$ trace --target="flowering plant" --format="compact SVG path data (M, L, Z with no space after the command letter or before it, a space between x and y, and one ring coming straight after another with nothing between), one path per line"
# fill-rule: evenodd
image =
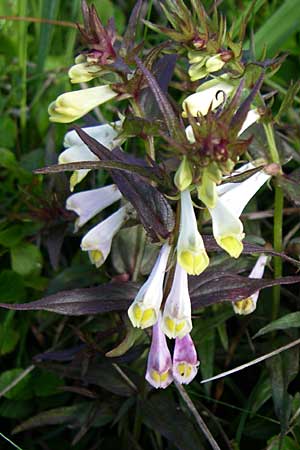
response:
M143 376L151 387L166 389L173 381L180 391L182 384L200 381L199 367L204 378L209 375L207 361L202 361L201 350L203 346L195 322L204 315L207 306L212 313L222 310L224 301L232 304L229 317L255 313L260 290L275 285L272 318L278 317L279 285L299 283L299 276L282 277L282 258L299 267L299 262L282 253L282 242L275 234L274 247L253 236L245 218L264 193L275 198L275 221L278 226L282 212L279 199L285 179L284 166L288 159L282 155L275 138L275 125L280 123L279 117L290 106L294 90L290 90L276 117L272 117L271 104L274 93L267 90L265 82L281 67L284 57L266 58L264 54L257 58L253 50L245 50L246 27L251 11L244 18L237 33L227 28L225 18L215 9L211 16L199 0L191 0L189 7L184 0L166 0L161 7L169 26L157 25L145 19L143 2L138 0L131 13L127 28L122 37L117 33L112 18L105 27L93 6L82 0L83 25L77 26L84 44L68 74L72 87L49 104L48 114L55 127L70 123L57 164L35 170L39 175L72 171L65 208L74 222L75 237L80 236L80 248L105 282L93 287L63 291L24 305L1 305L13 309L43 309L67 315L119 313L121 328L119 345L105 354L107 358L122 357L142 344ZM168 37L149 49L139 38L138 28L142 20L146 30ZM217 326L224 349L228 348L227 329ZM257 135L264 136L263 148L257 153ZM96 123L93 111L100 111L101 120ZM106 261L111 261L113 269L107 271ZM129 385L137 389L129 376Z

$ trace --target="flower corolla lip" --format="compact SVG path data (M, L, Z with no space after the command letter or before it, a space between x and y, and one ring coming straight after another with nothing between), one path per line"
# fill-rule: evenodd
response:
M208 86L206 82L201 85L201 90L187 97L183 102L183 110L182 117L188 117L188 111L192 116L197 117L199 113L203 116L207 114L210 108L213 110L220 106L226 99L226 97L232 93L234 86L226 81L220 81L212 85L210 81Z
M111 100L119 94L113 91L109 85L100 86L68 92L60 95L54 102L50 103L48 110L49 116L49 120L53 122L65 123L69 123L80 118L99 105Z
M191 304L188 287L188 278L187 273L177 262L175 269L174 277L171 289L165 303L161 323L161 327L164 333L170 338L183 337L190 332L192 328L191 311Z
M180 224L180 228L177 246L177 262L191 275L198 275L205 270L209 263L209 259L205 249L203 240L198 230L195 214L189 190L181 191L181 203Z
M113 239L115 235L120 229L125 221L127 217L127 207L123 206L114 213L94 227L84 236L81 242L81 249L84 251L88 251L91 262L96 265L97 268L101 266L105 261L110 252Z
M271 176L262 171L258 171L247 179L240 183L231 183L225 184L225 189L221 186L217 188L218 197L215 208L208 208L212 219L213 234L219 246L229 253L233 257L238 258L243 250L243 246L242 241L244 237L243 225L239 218L242 212L248 203L260 188ZM247 168L250 166L246 164ZM239 171L242 173L243 169Z
M82 62L77 64L76 64L71 67L68 72L68 74L71 83L80 83L87 82L99 76L101 72L101 67L97 65L93 64L90 64L86 62Z
M163 297L163 284L169 255L171 248L167 243L162 246L155 264L146 282L142 286L128 310L129 317L134 327L145 328L153 325L158 320L159 312Z
M167 343L166 338L160 327L160 323L159 321L153 326L152 333L152 341L148 357L146 376L146 380L155 388L164 388L168 387L173 380L172 369L172 361L170 352Z
M106 208L122 198L122 195L117 186L114 183L113 185L105 186L97 189L93 189L85 191L80 192L72 195L67 199L66 204L66 209L73 211L79 216L75 222L75 232L92 218Z
M235 313L241 315L247 315L253 312L256 308L259 295L259 290L250 296L244 299L240 300L236 302L231 302ZM268 260L268 256L262 253L258 258L252 270L249 275L249 278L260 279L263 277L266 265Z
M189 384L195 377L198 371L199 361L198 361L196 349L190 334L186 334L183 338L176 338L175 343L173 355L173 378L181 384Z
M64 164L85 161L97 161L99 160L97 156L89 150L88 146L83 142L78 134L74 129L65 134L64 142L64 146L66 149L59 155L58 160L59 164ZM92 127L84 127L82 130L110 150L114 147L114 140L117 136L122 122L118 121L111 124L104 124ZM70 190L73 191L76 184L82 181L91 169L81 169L73 172L70 181Z

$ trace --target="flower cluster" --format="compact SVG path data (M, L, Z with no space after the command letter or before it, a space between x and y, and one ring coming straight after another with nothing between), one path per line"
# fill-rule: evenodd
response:
M262 117L255 99L261 85L261 79L251 86L244 86L243 81L238 84L236 79L244 70L240 65L241 47L233 44L228 36L225 41L220 38L222 33L207 26L207 18L202 9L196 12L202 27L195 27L194 19L182 2L184 34L168 32L176 42L183 42L189 64L188 73L191 83L211 75L211 79L198 85L195 92L185 98L182 104L182 117L176 123L182 127L182 140L177 142L170 129L168 116L164 126L157 120L158 134L168 141L177 166L164 173L167 179L171 173L174 183L170 193L160 187L159 195L166 194L165 198L172 198L177 217L176 226L162 238L160 252L148 278L140 288L128 311L132 326L143 329L152 327L152 342L148 358L146 378L152 386L165 388L174 380L180 383L189 383L197 374L198 362L196 350L190 335L192 328L192 310L187 277L200 275L209 265L209 258L199 229L194 202L201 202L199 206L205 208L211 219L213 236L216 242L230 257L238 258L243 250L244 228L240 216L251 199L272 175L255 161L240 164L250 142L243 138L243 132ZM97 78L102 82L108 72L115 82L61 94L49 107L50 120L54 122L69 123L82 117L96 107L111 100L129 99L129 108L125 111L137 123L149 124L149 118L144 112L143 96L148 88L144 79L148 77L157 100L162 100L161 112L164 118L173 111L148 70L152 63L148 59L143 78L140 63L134 71L132 64L136 62L134 45L116 45L116 37L112 21L105 30L94 9L83 2L85 28L81 27L81 32L88 47L76 60L68 75L72 83L88 82ZM122 202L119 209L91 229L81 240L82 251L88 251L91 262L99 268L109 255L113 238L127 220L129 213L129 201L133 206L138 184L128 200L122 190L124 178L117 177L114 184L73 194L67 199L66 208L76 213L75 232L112 203ZM108 151L115 149L116 138L142 137L152 149L143 163L135 164L135 170L162 169L153 162L153 133L128 131L126 120L82 129ZM95 161L99 159L74 130L67 133L64 143L65 149L58 158L60 164ZM236 314L247 314L255 310L258 292L248 298L232 304ZM258 260L249 277L262 278L267 259L263 254ZM70 180L71 192L91 169L82 168L73 173ZM176 340L172 358L165 337ZM168 17L175 14L172 0L166 2L172 10ZM126 153L118 149L119 154L122 162ZM136 178L132 177L125 182L131 186ZM180 28L176 17L171 24ZM127 172L132 160L128 157ZM151 180L151 190L156 189ZM224 71L229 63L230 70Z

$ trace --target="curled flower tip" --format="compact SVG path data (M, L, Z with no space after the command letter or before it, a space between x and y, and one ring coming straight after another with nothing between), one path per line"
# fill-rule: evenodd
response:
M193 176L191 167L189 162L186 157L187 156L184 156L180 165L176 172L174 179L174 182L177 188L181 191L185 190L189 187L193 180Z
M122 195L116 185L109 185L101 188L85 191L80 192L70 196L67 200L66 205L66 209L73 211L79 216L76 220L75 225L75 231L86 223L92 218L104 209L122 198Z
M91 262L98 268L104 263L111 250L112 240L115 235L119 230L125 221L127 216L126 211L126 206L120 208L120 209L103 221L90 230L83 238L81 242L81 249L84 251L88 251Z
M133 326L141 329L151 326L157 322L160 308L163 297L163 285L166 268L171 247L167 244L164 244L160 252L156 262L147 280L140 289L134 301L128 310L129 317Z
M188 288L188 281L187 272L177 263L176 265L173 283L165 304L161 322L161 326L164 333L170 338L174 338L178 337L181 338L191 331L192 327L191 314L191 303Z
M205 270L209 263L209 259L206 252L202 238L197 227L197 223L190 194L191 193L187 190L181 192L181 206L180 225L180 229L177 247L177 262L191 275L198 275Z
M86 114L97 106L110 100L119 95L111 89L109 85L100 86L66 93L61 95L53 102L48 106L49 120L53 122L65 123L69 123L78 119Z
M186 118L189 112L192 116L197 117L199 113L204 116L208 113L209 109L213 110L220 106L226 99L226 96L232 93L234 86L224 81L217 81L213 80L213 82L209 81L202 84L197 92L189 96L184 100L183 105L183 111L182 116Z
M253 312L256 308L257 303L259 295L259 290L247 298L236 302L231 302L235 313L241 315L247 315ZM260 279L263 277L266 265L268 261L268 256L261 254L257 260L252 270L249 275L249 278Z
M158 388L165 388L173 381L172 368L172 362L170 353L169 349L167 345L166 338L161 329L160 329L159 321L153 326L152 333L152 341L148 358L147 368L146 375L146 379L153 387Z
M193 342L189 333L181 339L176 338L173 356L173 376L175 380L182 384L189 384L193 380L196 375L198 370L199 362L197 359L197 353Z

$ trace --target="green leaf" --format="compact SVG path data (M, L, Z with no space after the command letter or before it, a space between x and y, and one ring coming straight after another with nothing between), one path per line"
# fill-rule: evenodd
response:
M286 40L300 29L300 15L299 0L285 0L281 5L274 13L261 27L255 34L254 38L255 46L258 55L261 53L265 45L267 45L268 54L273 54L282 48Z
M32 273L39 273L41 269L42 265L42 256L40 251L38 247L30 243L24 243L18 246L11 249L11 256L12 266L13 270L21 275L26 276Z
M16 434L22 431L28 430L34 428L47 425L55 425L69 423L76 424L78 425L82 423L88 414L91 408L90 401L85 403L81 403L70 406L57 408L48 411L42 412L32 417L19 425L13 430L13 434Z
M27 417L32 413L34 409L34 405L31 401L11 400L5 399L1 399L0 410L0 416L13 419L20 419L26 417Z
M35 395L39 397L45 397L57 394L60 392L58 387L64 386L64 382L62 378L53 373L39 370L33 374L33 390Z
M13 271L9 270L3 270L0 274L0 301L13 302L24 301L26 295L26 291L24 285L23 279L20 275Z
M14 387L4 394L5 398L13 400L26 400L32 397L33 393L32 391L31 378L31 374L27 374L24 378L19 381ZM1 373L0 378L0 392L8 386L19 376L23 373L23 369L19 368L8 370Z
M272 391L274 406L276 414L280 421L282 436L286 432L292 408L292 397L288 392L288 387L290 383L298 373L299 361L299 348L292 348L266 361L266 364L269 370L272 386Z
M15 121L10 117L8 116L3 116L1 117L0 126L1 144L3 147L12 148L14 147L17 133L17 129Z
M296 313L291 313L284 316L272 322L258 331L253 338L260 336L275 330L282 330L297 327L297 329L300 325L300 312L294 312Z
M200 361L201 361L200 368L203 379L209 378L213 376L214 367L215 349L215 329L213 328L208 331L204 338L197 344L197 348ZM204 387L208 395L210 394L212 383L205 383Z
M8 327L4 324L0 324L0 354L1 356L9 353L13 351L20 337L20 335L17 331L12 328L12 324L10 323Z
M0 166L5 168L8 169L12 169L17 167L17 162L15 156L12 151L9 150L4 148L0 148Z
M25 235L22 225L12 225L1 231L0 232L0 244L7 248L14 247L20 243Z
M299 444L292 439L291 437L287 436L284 437L280 443L280 438L277 436L272 438L268 442L268 450L299 450Z

